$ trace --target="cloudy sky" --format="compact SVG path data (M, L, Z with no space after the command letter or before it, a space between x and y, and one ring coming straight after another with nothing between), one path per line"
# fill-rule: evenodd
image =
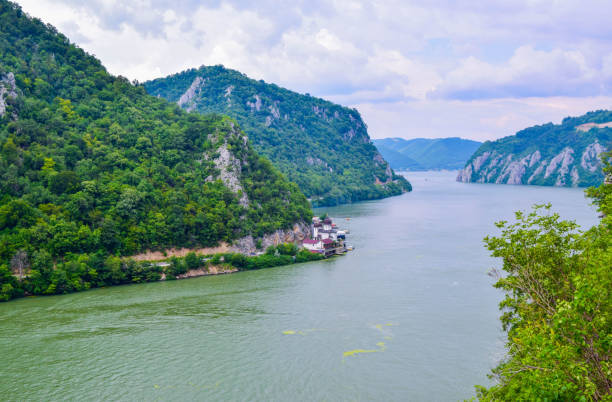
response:
M372 138L395 137L438 137L457 136L481 140L499 138L531 125L559 121L565 116L582 114L586 111L612 107L612 3L608 0L382 0L375 1L335 0L274 1L268 0L131 0L17 0L28 13L54 25L78 45L101 59L111 73L142 81L163 76L193 67L220 64L300 92L306 92L357 108L366 120Z

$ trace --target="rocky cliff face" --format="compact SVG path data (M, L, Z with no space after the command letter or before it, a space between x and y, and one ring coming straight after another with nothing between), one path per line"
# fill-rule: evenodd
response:
M0 117L4 116L6 112L7 102L8 99L15 99L17 96L16 90L15 77L13 73L9 72L7 75L0 78Z
M269 246L278 245L284 243L293 243L300 244L310 233L310 226L304 222L297 222L291 229L279 230L269 234L265 235L261 239L261 250L266 250ZM258 251L256 244L256 239L251 236L247 236L235 241L230 250L234 252L238 252L246 255Z
M242 167L247 161L238 159L230 150L230 146L228 143L232 138L237 139L239 144L246 146L248 142L248 138L236 128L234 124L230 122L231 128L229 135L219 135L219 133L210 134L208 138L216 149L215 156L212 160L219 173L219 179L233 192L239 197L239 203L243 208L248 208L249 204L249 199L241 183ZM207 177L206 181L214 181L215 179L212 175ZM204 159L208 160L209 155L205 154Z
M184 108L188 111L192 111L195 107L194 99L198 96L202 87L206 83L206 79L200 77L196 77L190 86L180 98L177 102L178 105Z
M547 125L534 127L520 132L516 135L485 143L476 152L457 176L457 182L467 182L506 184L543 185L570 187L580 187L598 185L603 181L602 165L600 155L611 148L612 140L612 121L596 122L584 122L585 120L610 118L610 111L592 112L579 118L568 118L560 125Z
M501 184L529 184L563 186L568 187L587 186L591 184L582 179L590 179L592 174L596 173L602 166L599 155L607 149L597 142L589 144L582 152L577 152L571 147L565 147L561 152L544 160L539 149L523 157L511 154L505 154L494 151L487 151L476 157L463 169L458 174L457 181L462 182L492 183Z

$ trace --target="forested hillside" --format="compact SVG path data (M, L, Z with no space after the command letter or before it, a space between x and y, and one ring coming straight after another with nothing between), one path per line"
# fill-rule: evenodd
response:
M188 114L172 103L147 95L143 87L132 85L126 78L110 76L99 61L72 44L54 28L24 14L17 4L1 0L0 5L0 272L1 299L28 293L60 293L90 287L138 280L128 276L109 256L128 255L147 249L163 249L174 246L207 246L253 234L258 236L311 218L310 205L295 184L289 182L265 159L256 154L235 121L218 115ZM19 274L20 289L9 286L10 272Z
M461 169L474 152L482 143L476 141L454 137L438 139L417 138L408 140L401 138L387 138L374 140L374 144L389 163L393 169L400 170L420 170Z
M565 118L560 125L550 123L525 129L513 135L494 141L487 141L475 152L457 177L457 181L468 182L507 184L524 184L575 187L583 187L602 184L603 179L602 166L599 155L612 147L612 111L602 110L588 113L582 116Z
M411 190L410 184L402 177L396 175L371 142L365 125L357 111L308 95L302 95L263 81L252 80L239 72L218 66L190 70L144 83L145 87L150 94L165 98L189 111L224 113L235 118L246 131L256 150L266 156L292 181L296 182L314 205L329 205L396 195Z

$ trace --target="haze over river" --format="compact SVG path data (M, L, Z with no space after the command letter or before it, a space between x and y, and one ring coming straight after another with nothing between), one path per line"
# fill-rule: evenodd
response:
M348 240L356 249L346 256L324 261L235 274L101 289L63 296L28 298L0 304L0 394L2 400L333 400L459 400L473 396L473 384L488 384L486 374L505 353L497 305L501 297L487 271L501 263L489 257L481 239L497 232L494 221L511 218L516 209L528 209L533 203L552 202L554 210L588 228L597 222L597 214L581 189L455 183L456 172L406 173L415 191L398 197L320 210L329 212L341 228L350 228Z

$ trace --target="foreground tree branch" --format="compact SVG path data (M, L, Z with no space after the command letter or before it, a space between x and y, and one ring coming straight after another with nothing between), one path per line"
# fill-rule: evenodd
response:
M612 400L612 367L610 363L610 353L612 342L612 306L610 294L612 287L612 223L610 215L604 216L600 225L581 233L575 223L561 220L557 214L551 213L549 205L539 205L529 214L518 212L514 223L498 222L502 234L497 237L487 237L485 241L493 256L502 258L504 275L497 275L495 286L507 294L500 304L502 325L507 332L507 358L493 370L491 377L498 383L490 388L477 387L478 398L482 400ZM602 196L596 202L602 211L606 211L612 193L606 189L599 192Z

